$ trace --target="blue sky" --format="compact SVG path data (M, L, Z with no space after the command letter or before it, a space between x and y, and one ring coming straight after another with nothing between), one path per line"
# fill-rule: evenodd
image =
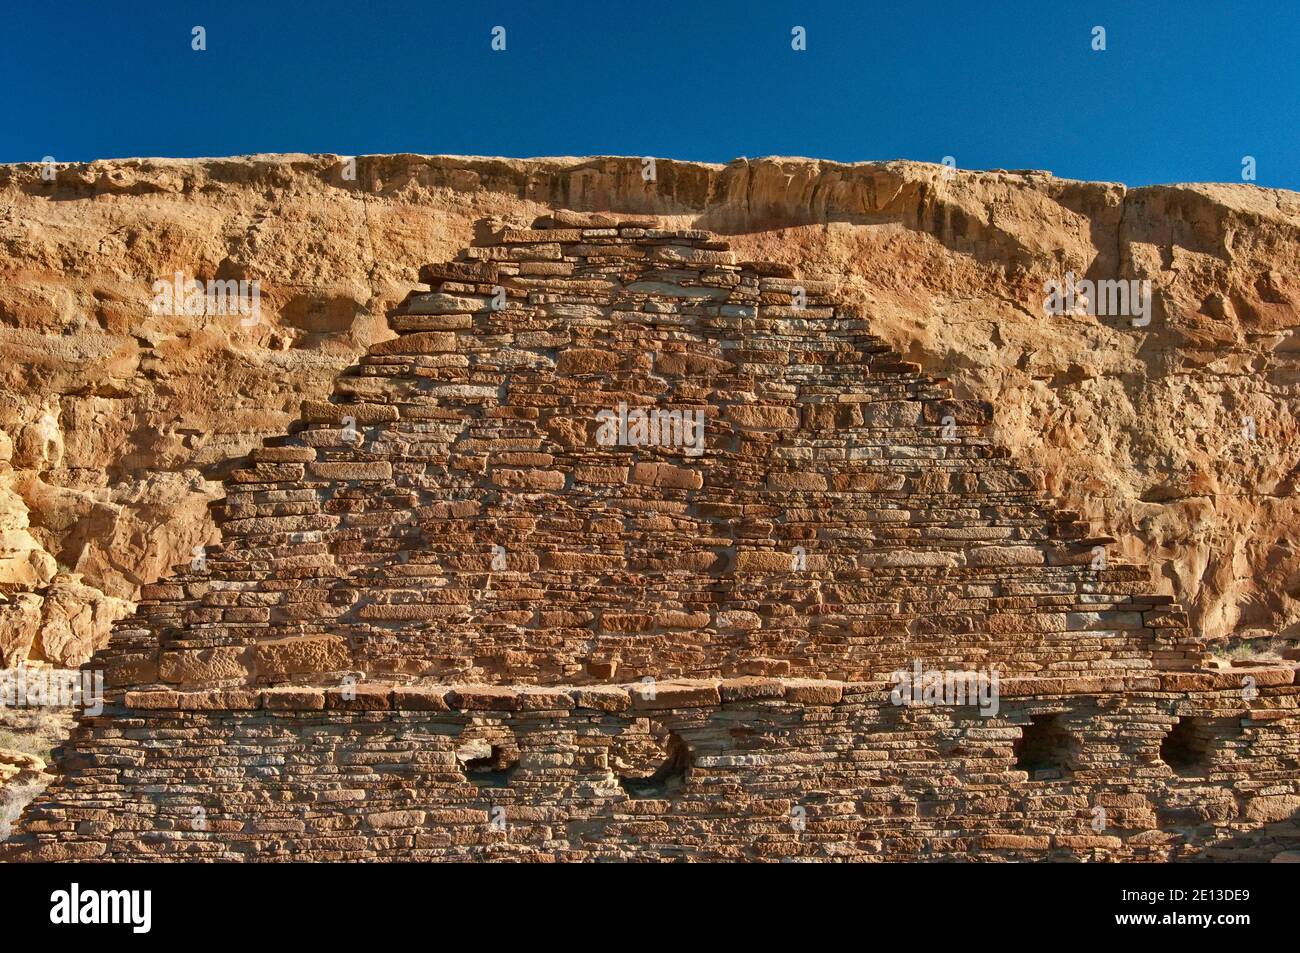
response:
M1300 189L1300 4L1293 0L1104 2L980 0L871 3L589 0L563 2L246 2L10 3L0 29L0 81L6 91L0 133L0 161L79 160L133 156L212 156L289 151L352 154L404 152L519 156L615 154L724 162L738 156L802 155L846 161L904 158L937 162L950 154L962 168L1038 168L1069 177L1143 184L1180 181L1240 181L1243 156L1255 156L1259 185ZM207 51L191 50L191 28L206 28ZM506 51L491 51L491 29L506 27ZM807 51L791 50L791 28L807 30ZM1106 51L1091 50L1092 28L1106 27Z

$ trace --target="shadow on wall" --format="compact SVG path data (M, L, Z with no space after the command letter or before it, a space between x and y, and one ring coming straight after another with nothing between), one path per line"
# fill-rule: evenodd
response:
M1259 862L1263 856L1275 863L1300 863L1300 807L1285 816L1248 831L1239 832L1206 847L1194 856L1186 859L1195 862ZM1293 796L1292 802L1300 799Z

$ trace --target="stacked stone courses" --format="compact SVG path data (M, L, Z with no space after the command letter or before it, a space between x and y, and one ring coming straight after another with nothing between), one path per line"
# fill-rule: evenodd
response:
M1105 555L1108 543L985 436L994 411L908 363L870 332L868 317L837 304L834 286L765 262L739 262L718 236L625 217L557 212L527 229L505 228L455 261L420 270L429 291L412 293L389 320L397 336L375 346L337 382L331 402L304 402L299 428L232 471L216 514L222 542L144 594L90 666L107 671L109 702L103 715L85 717L60 758L60 780L25 812L6 859L1057 860L1275 859L1299 846L1300 760L1293 665L1214 668L1178 605L1152 592L1148 571ZM971 705L897 706L890 696L895 670L997 671L1001 698L995 715ZM607 445L597 438L601 413L620 408L703 413L703 447Z

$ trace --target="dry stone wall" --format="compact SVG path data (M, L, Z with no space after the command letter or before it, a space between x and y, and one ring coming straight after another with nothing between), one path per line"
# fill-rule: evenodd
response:
M216 514L222 540L175 576L144 588L139 608L92 662L108 670L110 708L85 720L62 760L62 780L30 808L10 857L405 858L520 856L534 858L1266 857L1285 851L1300 798L1294 669L1286 664L1213 673L1179 606L1151 591L1147 570L1111 558L1109 544L986 436L993 412L898 356L825 286L774 263L740 261L716 235L639 219L558 212L528 229L509 229L420 275L433 290L412 294L390 318L398 337L379 343L337 381L331 402L305 401L297 430L259 450L229 478ZM887 680L914 666L1000 677L1004 705L895 705Z
M1296 689L1287 670L1258 670L1259 695L1243 703L1239 673L1138 679L1007 679L999 714L984 718L973 708L896 706L887 686L759 678L663 684L651 700L640 685L578 689L360 688L354 693L280 689L140 696L103 720L83 724L64 753L62 781L27 811L20 836L2 854L6 860L574 860L601 859L674 860L1168 860L1259 861L1295 855L1300 846ZM1058 738L1024 752L1025 735L1055 721ZM1167 741L1181 725L1201 740L1177 755Z
M992 408L952 398L946 383L925 376L871 336L863 317L835 309L817 283L799 284L783 269L735 263L725 244L697 231L660 231L643 226L505 231L499 244L470 249L466 261L423 272L439 291L412 295L391 319L400 336L376 346L337 385L334 403L306 402L302 430L234 472L217 518L224 537L198 572L145 588L139 617L151 656L123 656L158 682L210 687L315 674L332 680L350 671L480 681L550 682L750 674L857 678L882 675L918 656L968 667L994 660L1011 672L1184 667L1199 656L1179 611L1148 591L1145 570L1100 562L1105 543L1072 513L1053 506L1034 475L1012 465L981 433ZM602 445L602 417L620 409L699 415L699 447Z

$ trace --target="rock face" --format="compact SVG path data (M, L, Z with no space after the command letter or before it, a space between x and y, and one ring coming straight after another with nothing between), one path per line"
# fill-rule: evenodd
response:
M20 592L7 604L0 604L0 661L4 667L15 667L29 660L76 668L89 660L95 648L106 645L113 622L131 612L131 602L105 595L96 588L84 585L77 575L59 574L48 585L31 592Z
M142 592L138 610L93 658L110 685L104 716L86 717L61 757L59 781L27 808L7 859L788 859L1265 859L1300 845L1300 737L1294 664L1211 669L1184 612L1044 487L1048 480L990 440L993 406L964 397L881 340L864 310L780 263L742 259L718 235L635 217L560 213L484 236L458 260L420 269L431 291L411 293L391 317L394 332L337 379L330 399L304 399L297 424L230 470L216 518L221 542Z
M335 375L369 346L390 337L383 314L401 299L426 260L451 258L495 219L526 223L554 207L658 214L662 224L723 232L741 258L778 261L836 283L838 296L870 318L874 333L932 374L953 377L958 398L995 401L994 437L1017 458L1042 464L1047 486L1121 543L1123 555L1152 569L1154 585L1186 605L1198 633L1211 640L1232 635L1295 635L1300 617L1300 555L1296 552L1297 316L1300 202L1294 194L1238 185L1137 188L1057 180L1044 173L966 173L913 163L843 165L799 159L740 160L724 166L658 161L656 181L645 182L639 158L512 160L403 156L357 158L274 156L224 160L124 160L60 167L51 178L37 165L0 166L0 350L0 585L5 615L29 613L16 596L44 590L61 566L106 596L127 600L215 537L208 508L232 462L293 421L302 398L325 399ZM1154 298L1150 325L1136 328L1125 318L1043 313L1044 284L1069 272L1092 279L1149 279ZM189 280L260 280L262 305L256 324L230 315L153 313L154 283L179 273ZM95 646L69 643L70 661Z

